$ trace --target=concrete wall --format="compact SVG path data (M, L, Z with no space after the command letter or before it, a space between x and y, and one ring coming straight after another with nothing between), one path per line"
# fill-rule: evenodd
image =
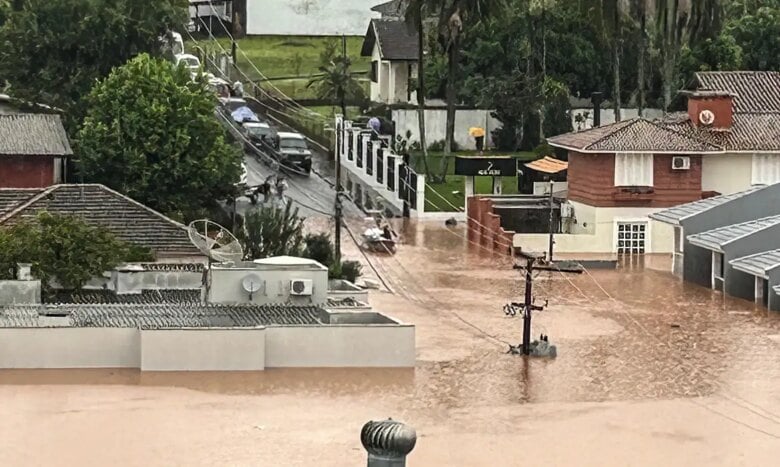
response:
M714 155L705 155L702 159L702 191L714 191L723 194L729 194L745 190L751 187L752 161L752 154L716 154Z
M333 299L340 300L350 298L368 304L368 290L363 289L348 281L339 279L328 281L328 297Z
M146 371L246 371L263 370L265 366L265 328L247 329L186 329L164 330L141 330L141 370Z
M570 234L556 234L554 238L554 251L560 253L615 253L617 249L616 237L617 227L617 222L647 222L646 245L645 253L672 253L674 245L674 234L672 226L649 219L648 215L661 210L657 208L598 208L571 201L577 223L569 223ZM515 234L513 240L513 246L528 251L544 251L548 249L549 236L545 234Z
M468 130L472 127L483 127L486 132L486 146L493 147L492 131L502 126L500 121L490 116L491 110L481 109L473 109L469 110L456 110L454 140L460 148L475 150L475 143L473 138L469 136ZM407 132L411 132L410 142L419 142L419 128L416 109L394 109L392 113L392 119L396 125L396 134L406 139ZM426 141L428 145L438 141L444 141L446 134L446 109L427 109L425 113L426 135Z
M415 329L412 325L390 326L376 325L370 326L348 325L331 325L327 326L276 327L268 328L266 334L266 357L265 366L269 368L290 367L413 367L415 363Z
M0 282L0 305L23 304L34 304L41 303L41 283L37 280L26 280L22 281L14 280L4 280Z
M4 328L0 330L0 368L140 368L139 335L137 328Z
M364 0L246 0L246 33L252 35L292 35L315 36L339 36L343 34L351 36L364 36L370 19L380 17L378 13L371 11L371 7L382 1L368 2Z
M234 304L239 303L269 304L274 303L311 304L325 304L327 300L328 285L327 270L258 270L226 269L212 268L211 273L211 282L208 299L210 303ZM313 292L311 296L290 296L290 282L296 279L311 279L313 283ZM260 291L253 294L250 301L248 292L243 289L242 280L250 274L259 276L263 283Z

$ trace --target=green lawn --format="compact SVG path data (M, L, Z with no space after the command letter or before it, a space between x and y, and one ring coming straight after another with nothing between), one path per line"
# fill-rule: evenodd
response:
M340 52L341 38L337 37L275 36L253 36L238 40L237 60L239 68L245 72L251 80L257 80L262 77L253 67L252 62L266 78L298 77L259 83L266 89L276 87L291 98L311 98L315 97L312 89L306 87L311 75L319 72L321 52L325 49L327 42L336 41ZM360 57L363 37L347 37L347 53L352 61L353 72L367 72L370 68L370 57ZM218 40L227 52L231 52L230 42L227 38ZM358 78L368 87L367 76L361 74ZM189 42L186 47L190 53L197 53ZM210 43L206 40L202 40L201 45ZM210 47L216 47L213 43Z
M425 197L426 203L425 210L434 212L441 211L455 211L454 206L460 209L464 207L465 197L465 176L454 175L454 157L449 161L448 172L445 183L435 183L427 182ZM492 194L492 177L475 177L475 194ZM428 163L431 173L439 175L443 154L438 152L429 152ZM529 161L539 158L533 152L520 152L511 154L495 152L486 152L485 155L498 156L510 155L522 161ZM517 194L517 179L513 177L502 177L502 193L507 194ZM413 168L419 173L424 173L424 162L421 154L413 154L411 161ZM476 155L476 151L461 151L456 155Z

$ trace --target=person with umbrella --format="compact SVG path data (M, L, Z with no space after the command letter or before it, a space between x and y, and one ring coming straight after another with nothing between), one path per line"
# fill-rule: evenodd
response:
M482 155L484 147L485 130L481 127L471 127L469 130L469 135L475 139L476 147L477 151Z

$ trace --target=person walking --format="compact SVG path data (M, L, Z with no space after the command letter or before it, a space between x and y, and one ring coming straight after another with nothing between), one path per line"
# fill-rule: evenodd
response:
M471 127L469 130L469 135L475 139L476 150L477 150L481 156L483 154L484 144L485 132L484 128L480 127Z

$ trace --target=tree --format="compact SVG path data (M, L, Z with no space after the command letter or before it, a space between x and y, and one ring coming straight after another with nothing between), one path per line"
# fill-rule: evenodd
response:
M426 7L425 0L413 0L407 5L405 13L405 22L414 28L418 35L417 54L417 75L416 92L418 107L418 123L420 138L420 143L423 156L424 172L427 178L430 174L428 163L428 158L425 119L425 91L426 93L424 68L425 60L425 35L424 19L428 11Z
M342 114L347 118L346 100L361 100L365 97L363 89L359 82L353 76L351 70L351 60L345 53L337 54L333 45L327 46L321 57L322 65L318 68L321 74L309 80L307 88L314 87L317 97L339 103L341 107Z
M215 205L216 201L232 196L235 184L240 178L241 151L226 142L224 129L214 117L216 98L201 81L193 82L186 68L173 66L168 62L142 54L121 67L117 68L104 80L95 85L88 98L88 112L78 136L77 153L79 158L78 167L85 180L104 184L158 210L182 218L189 212Z
M304 250L303 223L304 219L298 216L298 208L293 209L292 204L288 202L284 208L270 207L263 206L259 209L248 212L244 219L244 229L239 238L243 245L247 259L256 259L282 255L301 256Z
M41 280L43 288L48 290L51 280L56 280L64 289L80 289L92 278L112 269L122 262L153 260L151 252L147 249L121 241L105 229L88 225L82 220L76 217L55 215L42 211L34 221L26 221L0 231L0 278L12 280L17 263L31 263L34 276Z
M759 4L747 0L743 3L735 2L731 9L730 18L725 27L725 33L734 38L735 42L741 49L744 69L780 71L780 28L780 0L762 0Z
M447 56L447 80L446 93L447 111L444 155L441 166L441 180L445 180L454 138L454 134L457 93L456 83L459 75L459 58L461 41L464 24L475 23L482 19L498 14L503 5L503 0L430 0L432 6L439 7L438 30L438 39L441 49Z
M89 92L95 81L108 75L112 68L123 64L132 57L142 52L156 54L160 52L159 38L168 29L185 23L188 2L181 0L28 0L21 2L14 0L17 8L6 12L7 19L0 29L0 78L10 82L15 97L52 106L66 110L66 124L74 134L83 111L80 99Z

